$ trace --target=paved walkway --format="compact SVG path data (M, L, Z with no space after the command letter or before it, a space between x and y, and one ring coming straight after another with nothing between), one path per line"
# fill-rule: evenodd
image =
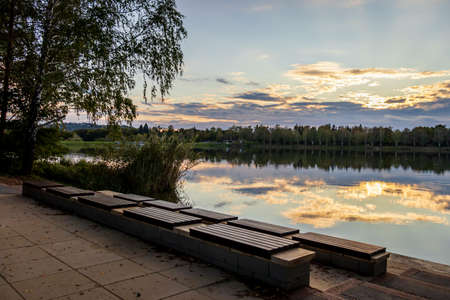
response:
M314 295L352 279L367 280L350 272L318 265L312 265L311 276L311 287L316 289L304 289L287 294L275 289L266 288L240 280L234 276L219 269L202 263L194 259L139 240L122 233L86 220L40 204L31 199L20 195L21 186L6 186L0 184L0 299L139 299L261 299L299 299L305 295ZM396 255L390 263L390 273L402 273L411 266L411 259ZM425 262L423 268L444 272L448 272L447 266ZM424 261L416 260L415 265Z

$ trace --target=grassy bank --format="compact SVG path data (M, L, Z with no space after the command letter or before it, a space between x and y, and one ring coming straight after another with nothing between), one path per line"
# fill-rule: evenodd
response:
M302 151L306 150L335 151L343 151L366 152L409 153L413 152L420 153L450 153L450 147L427 147L387 146L381 147L377 146L373 147L369 146L366 147L362 146L341 146L297 145L266 145L254 143L230 143L208 142L194 143L193 149L198 151L205 150L211 151L214 150L222 151L237 150L241 149L245 151L259 150L283 150L285 149Z
M60 144L65 147L69 149L69 152L78 152L82 149L90 148L97 149L102 148L106 148L109 146L114 144L114 142L110 141L92 141L72 140L68 140L64 141L61 141Z
M84 161L74 162L62 159L59 163L45 160L36 161L33 169L34 175L87 189L96 190L108 189L120 192L147 195L159 195L166 194L176 196L178 187L185 173L195 162L191 149L190 144L183 143L174 138L163 138L151 137L142 145L126 142L119 143L105 142L81 142L77 141L63 142L64 146L74 151L85 149L107 149L101 153L102 160L91 162ZM115 147L107 147L113 145Z

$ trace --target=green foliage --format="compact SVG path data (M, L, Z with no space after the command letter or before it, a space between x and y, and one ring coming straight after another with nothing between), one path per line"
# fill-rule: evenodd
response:
M66 134L56 127L51 127L49 128L40 128L37 133L36 157L39 159L42 159L59 156L68 152L68 149L62 145L60 142Z
M0 155L2 166L2 171L17 174L21 168L21 158L23 153L17 149L22 149L24 148L22 136L22 130L20 122L11 122L8 129L5 133L4 139L5 143L4 148L4 152ZM36 154L36 159L46 159L59 156L68 152L70 150L59 142L66 136L66 133L56 127L47 127L45 128L40 128L37 133Z
M354 151L305 149L303 150L284 148L277 148L270 151L263 148L257 148L244 151L235 150L225 151L221 151L216 149L210 150L203 150L197 154L199 158L206 161L217 162L226 161L233 165L253 165L257 168L271 166L291 166L296 169L320 169L326 171L330 171L338 169L346 170L350 168L356 170L370 169L377 170L391 170L391 168L401 168L405 170L411 169L415 171L423 171L427 172L432 171L438 174L444 174L450 170L450 152L446 153L412 153L408 151L402 152L376 152Z
M297 125L292 128L278 126L272 127L258 125L254 127L249 127L233 126L227 129L216 128L212 128L201 130L195 128L187 129L182 129L171 133L182 138L192 139L194 136L197 142L215 142L231 144L235 143L242 144L257 144L266 147L277 146L292 146L296 145L309 146L336 147L346 147L353 146L370 147L403 146L414 147L418 146L423 147L450 147L450 129L441 124L434 127L416 127L412 130L406 129L402 131L393 129L389 127L377 127L369 128L360 126L346 127L342 126L338 127L327 124L318 127L302 126Z
M70 110L78 112L85 111L93 121L104 117L112 124L133 120L136 116L136 106L126 94L135 87L135 76L144 74L144 99L148 83L153 97L158 94L163 98L169 91L176 76L182 73L183 59L180 42L186 37L186 31L183 26L183 16L177 11L175 0L44 0L18 1L8 0L3 2L1 12L0 35L7 38L0 43L0 57L2 62L7 61L4 68L0 68L3 95L1 108L0 137L4 132L6 113L23 123L24 143L28 145L24 150L24 172L29 172L34 159L37 129L40 127L61 122Z
M84 141L94 141L102 139L105 139L108 134L108 130L105 128L101 128L97 129L80 129L73 131Z
M153 195L168 194L176 197L177 189L186 171L195 164L195 159L191 150L191 145L181 142L175 138L165 138L151 137L143 146L136 143L125 142L116 146L110 145L109 150L104 153L101 160L90 162L82 161L74 163L63 159L58 163L43 161L35 162L34 173L39 176L94 190L108 189L128 193L135 193L145 195Z

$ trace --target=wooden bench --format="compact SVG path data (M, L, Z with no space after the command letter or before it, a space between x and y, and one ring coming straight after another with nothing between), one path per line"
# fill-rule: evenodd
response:
M197 208L194 208L190 209L185 209L180 211L180 213L197 217L201 218L206 221L212 223L219 223L234 220L235 220L239 217L236 216L220 213L213 211Z
M94 195L96 193L93 191L91 191L77 188L69 186L63 186L61 187L50 187L46 189L46 192L60 196L65 198L69 198L73 197L82 196Z
M116 193L113 197L122 199L139 203L146 201L151 201L155 200L154 198L150 197L133 194L131 194Z
M229 221L227 224L234 226L252 230L281 237L298 233L299 231L298 229L281 226L254 220L246 219L238 219L240 220Z
M132 208L124 210L123 213L126 216L146 222L155 225L170 229L173 229L174 227L188 225L197 223L201 223L201 219L196 217L185 215L179 213L153 207L147 207L143 208L142 207L138 208Z
M100 208L109 210L114 209L127 207L136 206L136 203L134 202L118 198L110 197L105 195L99 194L94 194L96 195L86 196L79 196L78 199L79 202L83 203Z
M227 246L245 252L267 258L270 258L272 254L300 246L298 242L292 240L254 231L225 224L220 223L201 227L191 228L190 231L190 235L199 238L209 241Z
M65 185L59 183L47 180L27 180L23 182L23 186L30 186L32 187L42 189L40 188L57 187L61 187Z
M63 186L63 185L56 182L45 180L27 180L23 182L22 191L22 195L35 198L39 201L42 197L43 190L46 188L53 187L59 187Z
M192 207L188 205L184 205L180 203L175 203L167 201L161 200L154 200L150 201L144 201L143 204L145 206L151 206L167 210L172 211L177 211L190 208Z
M389 253L386 252L386 248L374 245L359 242L321 234L309 232L293 235L292 239L300 242L300 247L316 251L316 260L320 261L324 263L354 271L364 275L376 276L386 272L386 264Z
M227 270L252 279L257 280L269 285L289 290L309 286L310 260L314 257L314 252L297 247L299 242L288 239L231 226L222 223L211 225L202 224L202 219L197 217L154 207L143 207L102 209L112 206L110 201L128 201L123 199L113 198L114 192L110 191L103 191L92 197L93 192L67 187L59 189L53 188L39 190L43 196L38 200L121 231L147 241L171 248ZM210 231L215 225L220 225L229 230L227 235L217 230ZM204 227L208 227L207 231L200 235L208 239L196 237L194 231ZM222 238L223 243L218 243L215 234ZM92 195L84 197L85 192ZM212 241L207 237L212 234ZM256 250L248 252L242 250Z

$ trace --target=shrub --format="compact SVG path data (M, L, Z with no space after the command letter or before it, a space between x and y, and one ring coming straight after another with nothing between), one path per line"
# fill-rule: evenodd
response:
M102 158L96 161L88 162L84 160L77 162L62 160L58 162L39 161L34 164L34 173L39 176L78 186L82 188L97 190L107 189L127 193L134 193L144 195L159 195L164 194L166 198L176 197L184 175L196 163L190 144L182 143L174 137L160 137L152 136L142 145L136 142L123 142L114 146L110 146L108 150L103 153Z

